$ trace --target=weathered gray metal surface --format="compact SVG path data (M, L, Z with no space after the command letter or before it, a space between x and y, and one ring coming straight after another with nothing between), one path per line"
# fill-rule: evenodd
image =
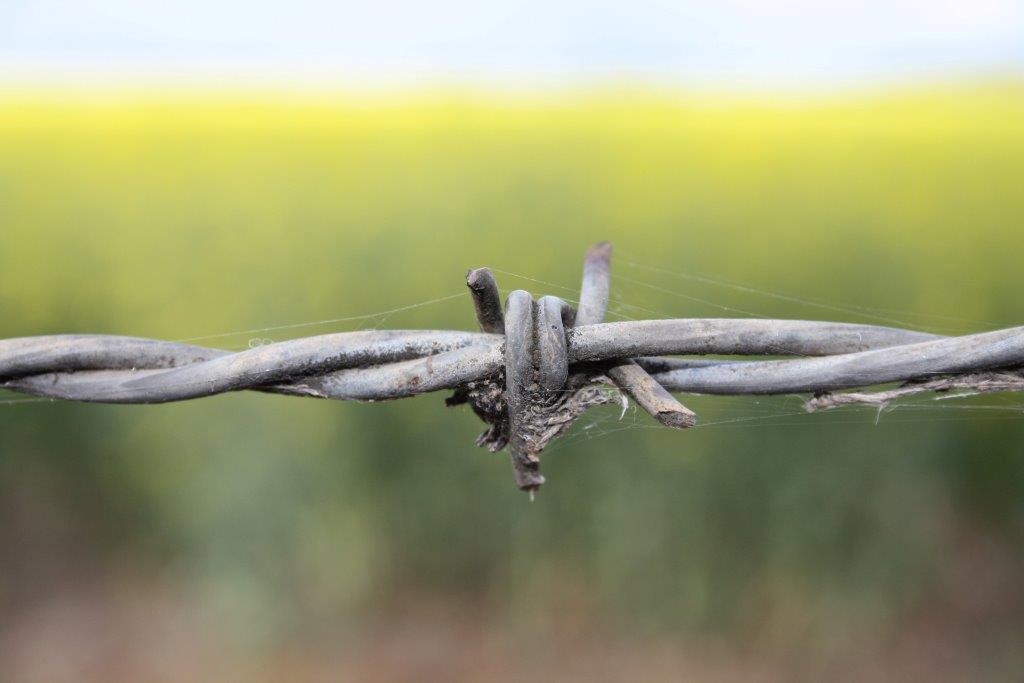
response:
M745 362L676 369L654 374L655 378L671 391L711 394L779 394L828 391L946 375L953 375L1000 368L1013 368L1024 364L1024 326L1005 330L818 358Z
M979 391L1018 390L1024 386L1024 327L950 338L909 330L869 325L810 321L751 319L685 319L602 322L608 306L611 246L603 242L590 250L585 259L578 311L554 296L535 299L525 291L512 291L503 312L495 278L486 267L470 271L466 277L481 332L414 330L345 332L291 340L235 352L159 340L100 335L64 335L0 340L0 388L62 400L113 403L163 403L243 390L325 398L371 401L401 398L438 390L456 390L449 404L468 403L491 427L477 442L495 450L509 442L517 484L528 491L540 487L539 453L588 407L631 397L660 423L674 427L693 426L697 417L668 393L741 394L815 393L810 409L856 402L882 402L922 390L977 387ZM821 395L839 389L867 387L890 382L912 382L912 388L878 394L858 394L845 399ZM782 356L772 360L714 360L662 357L677 355Z
M676 428L692 427L696 421L696 415L677 400L631 358L621 358L605 364L604 371L609 380L621 391L631 398L651 416L665 426ZM584 262L580 299L580 313L575 321L579 326L602 323L606 314L610 290L611 266L610 262L612 247L608 242L601 242L587 252Z
M473 300L476 314L481 331L489 333L504 334L504 320L499 291L495 279L488 268L478 268L467 272L467 285Z
M492 334L447 331L413 330L339 333L286 341L234 353L157 340L97 335L56 336L0 340L0 387L68 400L116 403L162 403L246 389L276 387L299 381L324 387L316 394L326 398L373 400L406 397L496 375L504 363L505 338ZM566 329L566 355L569 362L608 361L659 354L768 355L810 356L847 353L938 339L935 335L867 325L760 319L680 319L606 323ZM671 375L672 390L700 393L704 375ZM968 370L993 368L982 354ZM789 393L792 388L759 392L744 390L739 393ZM823 368L843 361L839 356L829 356ZM771 370L760 369L758 377L772 378ZM76 386L74 393L61 393L62 388ZM847 385L862 386L876 382L866 381ZM958 337L967 344L973 337ZM119 371L89 374L96 370Z

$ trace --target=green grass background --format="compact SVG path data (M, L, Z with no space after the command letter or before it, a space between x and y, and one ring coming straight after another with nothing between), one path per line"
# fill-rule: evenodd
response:
M618 90L555 97L501 96L467 92L333 96L262 93L112 93L89 96L8 91L0 102L0 337L87 331L178 339L329 319L351 319L293 329L228 334L199 343L242 349L252 341L369 327L473 329L472 306L465 296L370 318L361 316L463 293L466 268L491 265L502 288L575 297L584 249L600 239L614 242L612 318L768 316L874 322L956 334L1024 323L1024 87L1014 84L776 99ZM440 394L375 406L241 394L157 407L0 403L0 605L13 622L75 587L145 581L149 591L171 586L217 644L266 652L328 633L360 634L381 614L405 614L416 603L469 614L479 629L555 641L563 633L720 640L734 651L779 653L798 646L800 662L828 661L935 627L964 661L1004 672L1022 664L1011 643L1024 632L1020 571L1024 568L1024 401L1014 396L940 402L883 413L858 409L802 416L798 399L684 397L703 425L685 434L657 428L641 413L594 412L544 459L548 483L532 505L514 488L507 459L472 447L479 425L467 411L445 408ZM705 277L782 296L723 286Z

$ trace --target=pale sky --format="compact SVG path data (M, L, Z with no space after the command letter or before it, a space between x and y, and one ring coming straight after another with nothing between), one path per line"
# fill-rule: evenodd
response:
M827 0L670 2L663 0L486 3L464 0L331 2L316 0L282 2L187 0L0 0L0 80L159 80L366 84L370 85L466 82L487 85L616 80L767 86L777 84L823 86L863 82L1024 73L1024 0Z

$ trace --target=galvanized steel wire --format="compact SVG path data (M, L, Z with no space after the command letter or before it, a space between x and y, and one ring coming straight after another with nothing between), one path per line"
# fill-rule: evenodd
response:
M478 443L496 451L509 443L518 486L531 491L540 486L539 452L589 406L631 398L666 427L686 428L698 418L668 392L735 395L811 393L810 410L853 402L882 403L919 390L1014 391L1024 389L1024 326L953 338L892 327L830 322L754 319L665 319L604 323L610 287L610 244L593 246L585 258L580 298L576 310L557 297L534 298L523 290L512 291L503 310L494 277L486 267L470 271L466 277L481 332L421 330L361 331L321 335L280 342L236 352L160 340L104 335L57 335L0 340L0 388L58 400L110 403L164 403L244 390L333 399L371 401L402 398L433 391L454 390L450 404L469 403L490 426ZM891 392L832 394L838 390L868 387L893 382L905 383ZM778 356L772 360L707 360L664 356Z

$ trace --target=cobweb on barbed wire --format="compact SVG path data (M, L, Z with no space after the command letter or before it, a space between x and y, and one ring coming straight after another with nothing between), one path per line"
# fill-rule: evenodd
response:
M537 454L546 448L548 453L621 432L658 426L637 410L637 402L663 426L708 429L761 429L814 425L973 420L1018 420L1024 417L1024 405L1001 393L978 401L977 395L1022 390L1024 383L1016 371L993 372L983 366L972 374L922 370L896 389L856 393L792 393L774 397L741 396L701 401L701 422L694 413L671 398L645 368L657 375L665 361L654 362L605 364L578 374L583 366L577 366L564 388L565 376L540 393L517 377L503 374L507 392L492 382L492 406L487 407L472 383L448 401L452 405L468 402L490 427L479 443L497 451L511 438L514 464L517 451L522 457L516 476L521 488L532 490L544 480L536 472ZM889 329L897 341L882 343L882 347L969 332L993 323L940 314L929 315L793 295L718 277L646 265L633 255L623 261L627 273L617 275L628 294L609 293L609 245L601 244L590 251L584 265L584 289L577 300L573 286L501 268L492 269L511 283L538 286L558 294L535 301L523 291L513 292L508 304L510 316L514 298L532 330L538 314L564 318L556 328L593 325L605 320L647 323L659 320L678 323L677 316L711 314L727 318L744 318L774 324L772 306L780 303L806 311L808 319L827 311L860 321L898 325L921 332L860 326L868 331ZM299 331L345 332L378 330L398 324L413 311L466 298L464 291L393 308L310 321L294 322L186 337L178 342L217 341L222 351L257 349L289 339ZM806 355L790 343L777 348L762 342L755 353L809 359L823 355L820 349ZM501 329L488 329L480 310L482 290L471 292L484 333L505 332L500 303L493 304ZM256 388L280 380L265 374L273 369L252 372L238 388ZM52 398L3 398L4 406L38 405ZM809 423L805 412L845 406L844 410ZM596 389L582 398L587 384L602 378L620 389ZM498 289L487 269L471 271L489 279L489 298L498 301ZM525 401L527 410L515 418L516 400ZM567 341L562 340L549 349L565 354ZM587 408L609 403L616 405L590 413ZM535 358L533 372L548 372ZM188 386L164 382L164 390ZM514 428L508 431L506 409L510 412ZM639 292L658 299L649 304ZM299 394L322 395L312 388ZM101 394L80 400L105 400ZM846 386L867 386L878 382L854 383ZM534 331L532 343L544 341ZM729 298L714 296L719 289ZM562 436L548 449L548 441Z

